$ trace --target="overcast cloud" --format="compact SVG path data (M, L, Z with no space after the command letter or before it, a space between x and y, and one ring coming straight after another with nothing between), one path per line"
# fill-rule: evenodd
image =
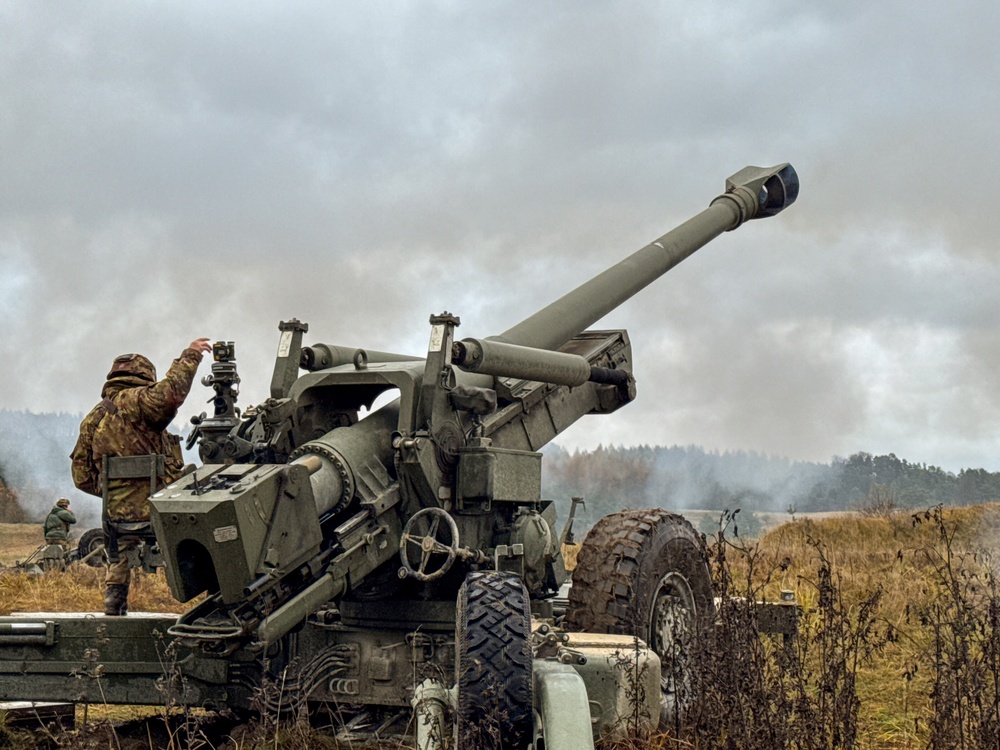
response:
M426 346L428 315L446 310L462 316L461 335L496 334L703 208L742 166L792 162L802 179L799 202L778 218L752 223L714 242L599 324L629 328L640 401L610 417L584 419L558 440L565 447L689 443L821 461L862 450L945 466L1000 469L1000 260L994 244L1000 230L996 193L1000 5L978 2L537 3L13 2L0 4L0 316L0 408L84 412L94 404L113 356L142 350L163 369L194 336L236 340L246 405L266 398L279 321L294 316L311 324L307 340L420 354ZM199 385L181 418L204 409Z

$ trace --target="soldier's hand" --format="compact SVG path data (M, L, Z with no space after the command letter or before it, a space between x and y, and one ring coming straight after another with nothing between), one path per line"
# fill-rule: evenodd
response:
M189 344L188 348L201 352L209 352L213 349L209 338L198 338Z

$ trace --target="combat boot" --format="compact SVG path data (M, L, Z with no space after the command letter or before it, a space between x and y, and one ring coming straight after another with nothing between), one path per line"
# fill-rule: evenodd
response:
M104 614L107 616L123 616L127 614L128 608L128 583L123 584L107 584L104 599Z

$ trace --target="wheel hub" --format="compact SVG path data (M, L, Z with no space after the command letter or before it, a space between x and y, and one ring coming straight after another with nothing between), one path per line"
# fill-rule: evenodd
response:
M657 584L652 600L650 612L650 646L661 658L661 687L665 700L673 700L677 693L684 688L689 680L687 665L690 647L697 619L697 604L690 584L684 576L674 570L665 574Z

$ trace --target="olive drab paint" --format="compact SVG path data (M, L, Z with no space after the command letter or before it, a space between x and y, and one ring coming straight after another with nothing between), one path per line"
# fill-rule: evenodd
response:
M325 704L384 712L418 706L417 742L420 748L440 748L443 721L457 713L456 737L468 737L467 691L496 681L519 686L489 698L506 737L543 737L547 748L592 746L590 704L596 705L593 732L612 730L622 709L656 723L660 717L659 658L647 644L622 635L569 634L547 624L530 633L525 618L554 618L565 610L560 590L568 577L562 559L555 504L541 495L542 447L583 416L613 413L637 397L628 331L589 328L711 240L749 220L774 215L796 201L799 179L790 164L747 168L727 179L725 192L692 218L500 334L478 338L459 336L460 317L447 312L431 316L426 357L321 343L302 345L308 326L294 319L282 322L269 399L241 412L235 408L237 376L233 343L220 341L212 373L202 381L215 388L214 415L199 417L196 438L204 464L153 495L151 517L171 591L180 602L202 597L180 617L118 618L100 622L73 615L37 619L0 618L0 699L93 700L109 703L144 703L162 699L151 687L162 674L158 646L166 638L175 645L179 704L278 711ZM612 654L616 648L636 654L651 688L630 694ZM101 683L66 676L84 662L98 627L103 628ZM14 625L29 627L30 640L3 640ZM284 688L273 704L261 687L268 682ZM415 731L403 713L399 732ZM654 571L660 581L671 581L671 571ZM184 354L175 367L193 367Z

